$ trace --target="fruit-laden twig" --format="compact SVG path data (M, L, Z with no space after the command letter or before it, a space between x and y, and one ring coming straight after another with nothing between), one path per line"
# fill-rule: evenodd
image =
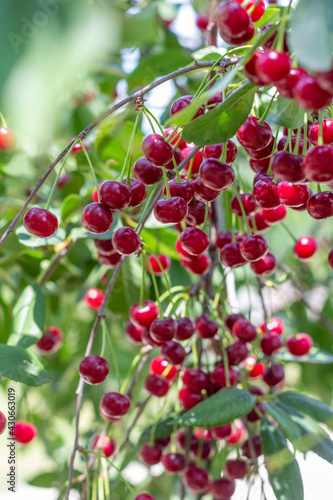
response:
M92 130L104 120L116 111L128 103L141 97L153 89L170 80L186 73L193 71L213 67L216 63L216 61L197 61L191 65L185 67L157 79L152 83L139 90L117 103L79 133L77 137L73 138L69 144L59 155L48 168L41 178L38 181L25 202L9 226L0 239L0 246L4 243L10 233L13 232L18 222L33 198L50 174L61 160L67 154L74 142L78 139L83 140L91 130ZM238 56L232 58L223 60L223 66L224 68L235 65L239 60Z

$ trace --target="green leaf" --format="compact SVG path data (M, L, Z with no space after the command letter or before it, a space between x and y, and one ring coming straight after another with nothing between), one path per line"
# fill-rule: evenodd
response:
M277 398L278 401L299 411L309 416L315 420L324 423L328 426L333 429L333 410L329 406L322 402L315 399L309 397L303 394L291 391L287 391L278 395Z
M3 344L0 344L0 373L5 377L11 380L33 386L39 386L49 382L51 380L49 376L45 371L42 365L37 358L36 358L28 351L20 347Z
M45 301L41 287L37 284L28 285L23 291L13 309L13 317L12 332L8 340L8 345L15 345L26 348L35 343L41 336L43 331L45 320Z
M293 129L301 127L304 123L304 112L293 99L288 99L283 97L279 95L277 99L277 116L272 121L281 126Z
M277 500L304 500L303 484L298 463L289 449L286 441L281 431L276 426L272 424L264 417L261 426L261 438L263 450L265 458L265 463L268 473L270 483L276 496Z
M193 427L200 426L206 427L219 426L231 422L235 419L244 415L250 412L254 406L255 400L254 396L248 392L235 387L231 387L218 392L197 405L192 409L188 411L182 416L176 419L175 423L183 425L188 425Z
M68 195L65 199L62 204L61 211L61 220L66 221L70 220L73 215L78 209L81 206L82 202L82 197L77 194L73 193L73 194Z
M224 49L220 49L214 46L210 46L202 48L201 48L192 53L192 57L196 60L205 61L213 61L219 59L224 52Z
M282 350L276 354L275 359L280 361L287 362L307 363L316 364L333 364L333 355L327 352L317 348L312 347L310 353L304 356L294 356L287 351L286 350Z
M204 115L200 116L189 123L185 127L182 137L185 141L194 143L201 146L211 144L221 143L234 136L238 129L244 122L250 113L257 88L253 83L250 82L243 85L238 89L233 92L219 105Z
M290 417L287 412L277 405L273 403L264 402L269 413L280 427L287 439L288 439L293 443L299 439L300 439L301 435L300 431L297 425L293 421Z
M174 259L178 260L179 256L175 249L175 244L177 239L177 235L174 231L164 228L159 229L151 230L147 231L145 228L141 233L141 237L144 242L151 252L156 253L161 253L165 254Z
M54 246L62 242L66 239L66 233L63 228L58 228L55 234L48 238L42 238L29 234L25 229L23 225L20 225L15 231L20 243L31 248L34 248L46 246Z
M288 41L291 51L295 53L295 57L300 64L310 70L330 70L332 63L333 41L333 9L331 0L318 0L314 3L313 0L300 0L292 14L290 26L291 29L288 35Z

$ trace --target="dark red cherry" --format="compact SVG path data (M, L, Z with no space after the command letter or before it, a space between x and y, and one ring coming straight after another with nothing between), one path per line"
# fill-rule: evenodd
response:
M199 317L195 320L196 326L196 331L197 335L201 338L211 338L215 336L217 334L218 330L218 324L216 320L213 320L209 319L209 314L204 314Z
M272 160L271 166L273 175L279 178L284 181L293 183L302 182L306 179L305 173L303 167L303 157L295 155L286 151L280 151L275 153Z
M169 389L169 385L168 381L164 378L160 376L153 374L146 376L145 384L145 388L149 393L158 397L164 397L167 393Z
M195 322L191 319L187 317L185 317L178 320L177 325L177 330L175 336L176 340L186 340L192 337L195 331Z
M298 82L303 76L307 76L308 74L304 69L300 68L291 68L286 77L282 80L278 82L276 86L279 94L286 98L293 99L293 91L295 86Z
M260 414L258 414L259 412L256 411L256 409L260 411L261 414L265 415L267 411L265 406L264 403L259 402L255 402L255 407L246 415L248 422L252 422L251 423L259 421L261 418Z
M146 443L140 448L139 453L139 458L141 462L142 462L149 467L150 466L154 465L160 462L162 455L162 448L159 446L153 445L152 447L150 444Z
M261 440L259 435L255 435L251 437L252 445L251 447L248 438L242 445L242 452L244 456L250 459L252 459L256 457L259 457L263 453L262 451ZM255 457L252 457L252 453L254 453Z
M257 331L255 327L249 322L244 318L242 318L235 322L233 326L232 331L233 335L237 337L240 341L245 342L252 342L257 336Z
M113 251L115 252L109 255L102 254L98 253L98 262L102 265L104 265L110 269L111 269L115 268L123 256L115 251Z
M218 191L224 190L228 188L233 184L235 176L234 170L226 163L222 163L214 158L208 158L202 162L199 172L200 179L203 184L208 188Z
M151 336L155 341L160 342L167 342L175 336L177 328L177 323L172 317L167 317L162 319L157 319L150 325L150 329L149 331Z
M180 164L183 158L182 155L182 151L178 149L177 149L173 151L173 160L171 161L166 165L165 164L165 169L171 171L175 169L175 162L177 166Z
M213 481L210 486L210 493L213 494L215 499L222 500L230 500L230 497L234 494L236 486L236 484L234 480L225 478L221 478Z
M12 429L11 436L12 440L14 437L18 443L25 444L29 443L37 434L37 428L32 424L28 422L20 421L16 421Z
M230 230L229 232L221 231L217 236L215 245L217 250L221 251L225 245L232 242L232 233ZM235 234L235 242L239 242L243 240L243 236L239 235L237 230L236 230L232 232L236 233Z
M248 14L246 10L244 9L234 1L227 1L219 4L215 12L215 17L217 24L219 30L222 38L227 37L234 37L236 38L244 36L247 32L250 25L250 19Z
M208 235L200 229L195 227L190 227L181 233L180 238L180 242L183 249L190 254L196 256L203 254L208 248L210 243Z
M333 269L333 248L331 248L329 253L328 256L328 262L329 266Z
M154 275L157 276L163 276L163 273L167 273L170 269L171 265L171 259L166 255L161 254L156 256L152 255L151 254L148 258L150 265L149 267L148 263L146 263L146 268L149 273L150 271L150 266L151 267Z
M166 360L159 356L154 358L153 358L150 363L149 369L151 374L162 376L164 378L168 381L172 382L176 379L178 371L176 367L170 364Z
M297 258L302 261L306 261L312 257L315 253L317 250L318 246L316 241L311 237L307 236L302 236L296 243L294 247L294 253Z
M130 179L130 183L127 183L127 179L123 179L123 184L126 184L131 193L131 198L129 203L128 208L133 208L138 206L142 204L142 203L145 199L147 195L147 190L144 184L139 180L131 177Z
M186 352L182 345L172 340L162 345L161 352L162 357L170 363L174 365L177 365L182 364L186 356Z
M257 261L253 262L251 262L251 268L254 273L260 276L261 276L265 277L270 275L275 272L277 265L276 259L274 255L272 253L268 252L265 256Z
M220 160L223 150L223 145L221 142L220 144L210 145L205 146L204 149L204 155L206 159L210 158L214 158ZM234 162L237 156L237 148L233 141L229 140L227 142L227 154L226 163L229 164Z
M130 307L129 313L130 319L133 324L138 327L149 328L153 321L158 317L159 311L158 306L153 301L149 300L145 300L141 306L139 302Z
M274 225L278 223L283 220L286 216L287 214L287 210L285 206L281 205L280 206L273 209L261 209L260 214L264 221L270 225Z
M238 46L243 45L249 42L253 37L255 33L255 29L254 24L250 21L249 27L244 35L235 37L229 36L225 33L223 33L220 29L220 34L224 41L229 44Z
M228 346L226 350L228 359L229 365L238 365L244 360L245 360L248 354L248 349L245 343L238 341Z
M107 361L102 357L95 355L89 355L82 359L79 366L79 373L82 379L87 383L91 385L101 384L107 377L109 373L109 365Z
M261 213L262 212L258 212L253 215L248 217L248 222L252 233L259 233L263 232L268 229L269 229L270 225L263 217ZM254 225L253 220L253 218L255 223Z
M162 136L158 134L151 134L144 138L141 144L141 150L145 157L149 160L152 165L156 167L163 166L167 164L172 161L173 155L173 149L170 144L168 144Z
M192 465L189 465L184 471L182 475L182 480L185 485L192 491L199 493L205 491L208 486L210 481L210 477L208 472L203 468Z
M258 51L254 53L254 54L251 58L244 66L244 73L246 77L256 85L259 86L265 86L266 84L259 76L257 72L256 66L258 61L262 55L264 53Z
M268 369L264 372L263 377L264 382L271 387L273 387L280 383L284 378L284 370L283 366L279 363L272 363Z
M103 183L100 189L101 202L108 207L114 210L121 210L129 205L131 197L131 193L128 187L124 184L117 181L112 180L108 180Z
M109 230L112 225L113 221L113 216L111 210L107 207L101 203L91 203L85 207L82 216L82 224L84 228L88 231L96 234L100 234L104 233Z
M313 195L308 199L307 206L307 210L311 217L317 220L321 220L333 216L333 193L330 191L324 191Z
M229 315L225 318L225 327L231 332L234 325L239 319L245 319L243 315L238 313L233 314Z
M189 272L194 274L201 275L205 274L209 271L211 264L211 260L209 256L209 255L204 254L200 256L195 258L190 261L183 260L181 257L180 262L185 269Z
M119 393L111 392L104 394L100 403L100 410L103 414L103 418L110 420L118 420L128 413L130 406L130 401L128 397Z
M317 146L312 149L308 151L303 161L303 168L304 174L308 180L319 183L325 183L329 182L333 180L333 148L326 146Z
M47 331L43 333L42 337L36 342L36 347L41 354L47 355L52 354L56 352L61 348L63 341L63 336L61 330L54 326L50 326Z
M168 181L169 190L170 190L171 197L179 197L183 199L187 204L191 202L194 196L194 189L192 184L189 180L182 179L180 183L175 179L171 179L173 180ZM166 198L167 193L165 186L163 193Z
M215 368L214 370L211 374L211 380L215 386L219 387L220 388L225 388L227 384L225 367L224 365L220 365L216 367ZM230 386L233 386L237 384L239 376L239 371L231 367L229 369L229 380Z
M207 101L206 105L211 107L214 105L220 104L223 100L223 96L222 91L220 91L215 94Z
M191 102L193 98L194 97L190 95L186 95L179 98L174 101L171 106L170 111L171 116L177 113L187 107ZM198 110L194 116L193 119L203 114L204 114L205 110L204 106L200 106Z
M213 438L217 440L224 439L230 436L231 432L232 432L232 428L230 423L219 426L210 428L210 432Z
M51 236L57 231L58 227L58 221L56 216L52 213L46 209L37 207L33 207L26 212L23 220L23 224L27 232L31 234L42 238L46 238Z
M127 338L131 343L141 345L142 343L142 333L144 329L143 327L138 327L133 324L129 321L126 325L125 332Z
M133 173L136 179L137 179L147 186L153 185L160 181L163 176L163 171L161 168L155 167L144 157L141 157L134 163L133 168Z
M248 464L243 460L238 459L240 460L229 460L226 462L224 471L227 478L232 480L239 479L244 479L248 472L249 468Z
M191 163L192 165L191 170L191 174L193 175L198 173L199 171L200 166L204 158L202 151L198 151L190 161L185 165L184 169L188 171L190 167ZM193 151L194 147L187 147L182 150L182 155L183 159L186 159L189 154Z
M242 266L246 264L246 260L243 257L240 251L240 244L238 242L225 244L220 253L220 259L223 265L227 267L234 268Z
M280 205L280 201L278 195L278 186L273 182L269 180L263 180L256 183L253 188L253 197L256 203L263 208L268 209L276 208Z
M185 387L179 391L178 397L181 405L188 410L191 409L203 400L203 395L199 392L193 392L188 389Z
M188 212L188 207L186 203L183 198L177 197L173 197L169 199L164 199L158 200L154 208L154 215L157 221L165 224L170 223L178 223L184 220Z
M116 251L113 246L112 241L111 239L105 240L95 239L94 242L99 254L104 255L111 255L115 253L116 253Z
M268 169L270 162L271 158L269 155L269 157L256 160L257 159L250 158L249 163L250 166L252 170L256 173L263 171L265 171Z
M186 462L185 455L178 453L167 453L162 455L161 461L166 471L167 472L171 474L177 473L183 471L186 465Z
M280 335L266 334L262 337L262 338L260 342L260 347L262 351L265 355L270 356L274 353L278 351L283 345L284 343L282 338Z
M259 150L264 148L268 145L272 138L272 132L270 127L265 121L263 124L259 124L259 118L251 116L247 118L247 119L239 129L237 133L237 138L240 144L244 147L253 150Z
M303 184L293 184L289 182L283 181L278 186L278 195L281 203L287 206L293 207L297 207L305 204L309 197L310 191L307 185Z
M193 184L195 195L194 195L196 199L205 203L213 201L220 195L221 191L209 188L202 181L200 177L198 177L193 183ZM204 160L207 161L213 161L211 160Z
M250 262L256 261L262 258L267 253L268 249L268 241L264 236L256 234L248 237L243 240L240 244L240 252L244 259Z
M240 198L244 211L246 215L249 215L255 212L257 206L255 202L251 193L243 193L238 196L237 195L233 196L230 202L230 207L233 213L234 213L238 216L242 216L243 214L239 200L239 198Z
M205 216L206 210L206 203L200 201L195 199L194 198L188 206L188 213L185 219L186 224L191 227L200 225L204 223ZM208 221L211 219L212 211L211 207L209 207L208 214Z
M102 450L103 453L106 458L110 457L114 452L116 448L116 444L115 440L106 435L100 443L101 435L96 435L92 442L91 448L95 451Z
M299 333L295 335L288 338L286 342L287 348L290 353L295 356L302 356L308 354L310 350L313 345L313 341L311 337L304 333Z
M137 233L133 229L129 227L122 227L117 230L114 234L112 238L112 242L114 247L117 252L123 255L130 255L138 251L141 245L141 240Z
M332 100L332 95L322 88L320 86L318 82L314 77L310 76L302 76L299 80L295 86L293 91L293 95L298 105L304 109L309 110L319 110L324 108L330 105Z
M276 50L272 50L268 49L259 57L256 63L256 71L259 76L265 83L269 84L276 83L286 78L290 70L291 62L289 56L284 52L277 52Z
M211 439L205 439L201 438L199 441L199 439L191 444L191 451L192 455L196 458L198 458L201 460L207 460L212 457L214 453L214 449L210 440Z
M208 390L210 383L210 379L209 374L200 369L194 368L189 368L184 371L182 379L183 381L184 387L190 391L200 393L203 389Z

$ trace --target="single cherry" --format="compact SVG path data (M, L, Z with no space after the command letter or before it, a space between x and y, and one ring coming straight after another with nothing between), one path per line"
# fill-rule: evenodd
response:
M99 443L100 437L100 435L96 435L92 442L92 450L96 451L101 450L106 458L110 457L114 452L116 448L116 444L115 440L106 435L101 443Z
M236 242L234 243L227 243L222 249L220 253L220 259L223 265L227 267L234 268L239 267L245 265L247 261L245 260L240 251L240 244Z
M179 392L178 397L181 405L188 410L191 409L203 400L203 396L201 392L193 392L188 389L184 386Z
M190 391L200 393L203 389L208 390L210 383L210 379L209 374L200 369L194 368L189 368L184 371L182 379L183 381L184 387Z
M153 185L159 182L163 176L163 169L153 166L145 157L141 157L134 163L133 168L133 173L136 179L137 179L147 186Z
M160 462L162 455L162 448L159 446L153 445L151 446L150 444L146 443L140 448L139 453L139 458L143 463L149 467L156 464Z
M192 227L194 226L198 226L204 223L206 210L206 203L195 199L193 199L188 205L188 213L186 217L185 216L185 221L187 225ZM209 207L208 212L208 221L211 219L212 211L211 207Z
M42 337L36 342L36 347L41 354L48 355L52 354L56 352L61 348L63 341L63 336L61 330L54 326L50 326L47 331L43 333Z
M271 387L273 387L280 383L284 378L284 370L283 366L279 363L272 363L268 369L264 372L263 377L264 382Z
M234 213L238 216L243 216L242 206L246 215L250 215L254 213L257 207L256 203L251 193L243 193L238 195L240 196L234 195L230 202L230 207L233 213Z
M195 258L190 261L183 260L181 257L180 262L187 271L191 273L199 275L203 275L207 273L209 271L211 264L211 260L209 256L210 255L204 254L200 256Z
M188 207L184 199L177 196L169 199L164 199L158 200L154 208L154 215L157 221L164 224L173 223L173 224L178 223L184 220L188 212Z
M162 377L171 382L175 380L177 376L178 372L177 368L161 357L156 357L151 360L149 368L151 374L162 376Z
M196 326L196 331L197 335L201 338L211 338L215 336L217 334L218 330L218 324L216 320L213 320L209 319L209 314L204 314L199 317L195 320Z
M224 365L220 365L216 367L215 368L211 374L211 380L215 386L219 387L220 388L224 388L228 385L227 384L226 370ZM231 367L230 367L228 372L229 376L229 382L230 386L233 386L237 384L239 377L239 371Z
M286 78L289 72L291 67L291 63L290 58L285 52L280 52L273 50L268 49L259 58L256 63L256 69L259 76L265 83L270 84L278 83L280 81Z
M156 167L160 167L165 165L172 161L173 155L173 149L170 144L168 144L162 136L158 134L151 134L144 138L141 144L141 150L145 157L149 160L152 165Z
M279 335L269 334L265 334L262 338L260 342L260 347L262 351L265 355L270 356L274 353L278 351L283 345L284 343L282 337Z
M125 334L127 338L130 342L134 344L141 345L142 343L142 333L144 329L143 327L138 327L133 324L134 323L128 322L125 329Z
M313 345L313 341L311 337L307 334L303 333L299 333L295 335L288 338L286 342L287 347L289 352L295 356L302 356L308 354L308 353Z
M151 325L149 331L151 336L155 341L160 342L167 342L170 340L172 340L176 333L177 327L177 323L172 317L167 317L162 319L155 319Z
M318 246L316 241L311 237L307 236L302 236L296 243L294 247L294 253L297 258L302 261L306 261L312 257L315 253L317 250Z
M3 127L0 127L0 150L3 151L9 151L13 150L16 146L17 142L17 138L15 132L12 130L6 127L1 126Z
M13 429L14 437L16 441L22 444L27 444L33 440L37 434L37 428L32 424L28 422L22 421L16 421L14 426Z
M100 412L103 416L104 419L112 421L121 419L125 415L128 413L131 404L129 398L125 395L118 393L110 392L103 395L100 404Z
M112 242L114 247L117 252L123 255L130 255L138 251L141 245L141 240L137 233L133 229L129 227L122 227L117 230L114 234L112 238Z
M175 100L172 104L170 110L170 114L171 116L177 113L187 107L191 102L193 98L193 96L189 95L185 95ZM205 110L204 106L200 106L198 110L194 116L193 119L203 114L204 114Z
M195 322L191 319L187 317L185 317L178 320L177 325L177 330L175 336L176 340L186 340L192 337L195 332Z
M57 231L58 227L58 221L56 216L52 213L46 209L37 207L33 207L26 212L23 220L23 224L27 232L35 236L43 238L47 238L53 235Z
M251 116L247 118L247 119L239 129L237 133L237 138L239 142L242 146L252 150L258 150L262 149L268 145L272 138L272 132L270 127L267 122L259 123L259 118Z
M253 325L244 318L240 318L242 319L237 320L233 326L232 328L232 332L240 341L245 342L252 342L257 336L257 331L254 325Z
M131 193L128 187L124 184L120 182L112 180L108 180L103 183L100 189L101 202L105 205L113 210L121 210L128 206L130 202L131 197Z
M102 383L107 377L109 373L109 365L107 361L102 357L95 355L88 355L80 361L79 369L79 373L82 379L87 383L91 385L96 385Z
M133 208L138 206L142 204L142 203L145 199L147 195L147 190L145 185L139 180L131 177L130 179L130 183L127 183L127 178L123 179L122 183L125 184L130 191L131 195L131 198L129 203L128 208Z
M264 276L265 277L270 275L275 272L277 265L276 259L274 255L272 253L268 252L264 257L254 262L251 262L251 268L254 273L260 276Z
M308 151L303 161L303 168L304 174L308 180L319 183L325 183L333 181L333 148L326 146L317 146L312 149Z
M158 317L159 311L158 306L153 301L149 300L145 300L142 305L139 302L130 307L129 313L130 319L133 324L138 327L149 328L153 321Z
M148 272L150 272L150 268L151 267L154 275L157 276L163 276L163 273L167 273L170 269L171 265L171 259L166 255L160 254L155 256L151 255L147 258L149 259L150 267L146 262L146 268Z
M219 190L212 189L206 186L202 181L200 177L198 177L193 183L194 191L194 195L196 199L205 203L213 201L218 198L219 194L220 196L221 191ZM204 160L207 161L213 161L211 160Z
M186 462L185 455L178 453L167 453L162 455L161 460L162 464L163 464L165 469L167 473L174 474L183 471L186 465Z
M306 76L301 77L298 82L295 86L293 91L293 95L298 105L304 109L309 110L319 110L329 106L332 100L332 95L322 88L320 86L318 82L314 77L305 75Z
M205 146L204 149L204 155L206 159L210 158L214 158L220 160L223 150L223 143L219 143L221 144L209 145ZM237 156L237 148L234 142L228 139L227 144L227 152L226 163L229 164L234 162Z
M161 354L164 359L170 363L174 365L177 365L182 364L186 356L186 352L183 346L177 342L176 342L172 340L167 342L162 346L161 350Z
M310 190L308 186L304 184L294 184L286 181L282 181L278 186L278 196L281 203L287 206L294 207L298 207L304 205L308 199L310 194Z
M240 244L240 252L242 256L246 261L253 262L258 260L264 257L268 250L269 245L267 239L261 235L256 234L251 236L246 237Z
M100 234L104 233L109 230L112 225L113 221L113 216L111 210L107 207L101 203L91 203L85 207L82 216L82 224L84 228L88 231L96 234Z
M173 180L168 181L168 185L171 197L179 197L183 199L187 204L191 202L194 196L194 189L193 185L190 181L183 179L179 182L175 179L171 179ZM166 186L164 188L163 193L166 198L167 195Z
M333 216L333 193L330 191L323 191L313 195L308 199L307 206L307 210L311 217L317 220L321 220Z
M222 38L227 37L233 37L238 38L243 36L247 33L250 23L250 19L248 14L246 10L239 5L238 5L236 1L227 1L219 4L215 12L215 17L217 24L219 30Z
M224 190L230 187L233 183L235 178L235 174L233 169L226 163L222 163L214 158L208 158L202 162L199 172L200 179L204 185L208 188L218 191Z
M98 289L94 288L90 288L85 295L84 300L87 306L92 309L94 310L98 310L102 304L102 303L104 299L104 293Z
M230 436L232 431L232 428L230 423L219 426L210 428L210 430L211 434L214 439L219 440L224 439Z
M226 475L228 479L232 480L239 479L244 479L248 472L249 468L248 464L243 460L237 459L239 460L228 460L225 465L225 475Z
M286 216L287 214L287 210L285 206L281 205L280 206L275 208L276 209L261 209L260 214L264 221L270 225L274 225L278 223L283 220Z
M245 360L248 354L248 349L245 343L238 341L228 346L226 350L228 359L229 365L238 365L244 360Z
M213 481L210 486L210 493L212 493L213 494L215 499L222 500L230 500L230 497L234 494L236 486L236 482L232 479L222 478Z
M210 242L208 235L200 229L195 227L190 227L181 233L180 238L180 243L183 249L190 254L196 256L203 254L208 249Z
M284 327L284 323L281 318L277 317L273 317L268 320L266 324L265 323L265 322L261 323L259 328L260 328L263 333L269 333L273 334L282 335L284 331L285 325Z
M204 492L208 486L210 481L210 477L208 472L203 468L191 465L184 470L182 477L183 483L189 488L196 493Z

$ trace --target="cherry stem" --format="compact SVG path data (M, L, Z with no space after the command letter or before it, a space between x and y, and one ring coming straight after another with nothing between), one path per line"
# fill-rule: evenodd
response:
M131 494L135 495L135 492L133 487L132 486L125 478L122 474L121 470L109 459L103 454L102 450L97 450L99 451L93 450L84 450L87 451L87 452L105 460L112 467L118 472L119 476L131 493Z
M135 232L137 232L141 225L146 215L148 210L150 210L151 206L151 200L156 196L156 192L154 189L150 194L145 205L145 207L135 228Z
M4 128L8 128L7 125L6 121L2 113L0 111L0 117L1 123Z
M297 242L297 238L295 236L290 230L284 222L280 222L280 224L285 230L289 235L296 244Z
M135 140L138 128L139 128L139 121L141 117L141 109L137 112L136 117L133 129L130 140L123 167L118 179L121 183L123 179L125 174L127 173L127 179L125 183L130 184L131 161L133 150Z
M320 110L319 113L319 131L318 142L318 146L322 146L323 144L323 116L324 114L322 110Z
M291 140L292 130L290 129L288 129L288 138L285 145L283 149L283 151L287 151L288 148L291 149Z
M78 141L74 141L70 148L64 157L63 161L59 170L56 176L56 178L52 186L47 202L45 207L48 211L50 206L54 192L61 174L67 160L67 159L73 148L77 142Z
M277 126L276 133L274 140L273 147L269 164L268 169L268 174L271 174L271 166L274 154L276 150L277 141L280 128L280 126Z
M262 0L258 0L248 9L247 10L248 14L251 15L252 13Z
M186 178L189 179L191 179L191 174L194 161L194 157L191 158L193 159L191 159L188 171Z
M156 133L155 128L146 109L143 109L143 111L149 123L153 133Z
M205 215L203 224L202 229L204 232L206 229L208 220L209 210L209 203L207 202L205 209Z
M238 200L242 213L243 218L246 228L249 237L251 235L251 231L247 217L242 200L241 199L238 189L233 185L233 190L234 190Z
M165 133L162 127L157 119L154 115L148 108L144 107L144 111L146 116L150 123L151 125L150 119L149 121L148 115L154 120L158 127L161 133L165 140L165 137L166 139Z
M285 29L288 17L289 17L289 11L291 3L290 1L289 7L286 7L282 9L281 18L277 38L277 42L276 49L279 53L283 51L284 43L284 37Z
M119 391L120 391L121 385L121 381L120 374L115 351L112 340L111 335L106 322L106 321L105 317L103 323L102 321L103 334L106 335L111 353L115 371L118 384Z
M141 289L140 287L140 306L142 307L144 303L144 298L145 280L145 270L146 272L145 263L145 256L144 251L143 251L141 256L142 268Z
M213 72L220 62L225 56L226 55L223 55L215 61L215 63L210 69L205 77L202 81L193 97L192 102L193 102L198 99L198 98L205 89L207 86L211 84L211 79L208 83L208 81L211 74Z
M149 260L145 254L145 260L149 268L150 273L152 282L156 297L156 300L158 304L159 312L159 318L162 319L163 319L163 315L161 305L159 296L160 296L157 283L151 264Z
M298 152L301 136L301 127L299 127L297 131L297 136L293 152L294 155L298 154ZM304 141L306 142L305 138L304 136Z
M269 103L264 112L262 116L258 122L261 126L262 125L266 118L270 110L275 98L278 91L276 90Z
M321 191L321 187L319 183L317 183L317 193L320 193Z
M120 389L120 393L124 395L127 391L127 388L129 384L129 382L133 375L134 371L137 367L144 356L144 355L148 353L144 350L142 348L141 350L134 358L129 369L124 381Z
M307 151L307 138L308 122L307 124L308 118L308 113L306 112L304 112L304 130L303 139L304 137L303 144L303 148L302 152L303 156L305 156Z
M157 261L163 276L163 278L165 282L166 287L170 297L170 301L173 305L174 308L173 298L173 295L172 295L170 282L168 278L167 274L164 269L158 256L159 255L155 255L155 258Z
M85 155L94 181L98 196L98 201L100 204L100 192L98 183L94 169L90 158L85 146L83 142L80 138L78 138L78 142L79 142Z
M222 144L222 151L220 159L220 162L225 163L226 163L227 155L227 143L228 145L227 140L226 142Z
M170 191L168 183L168 179L165 167L163 165L162 170L163 168L163 174L165 186L166 187L167 199L170 199L171 197Z

